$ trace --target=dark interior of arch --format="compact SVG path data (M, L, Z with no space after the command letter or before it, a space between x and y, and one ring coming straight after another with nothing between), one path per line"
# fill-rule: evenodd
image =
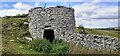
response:
M54 31L50 29L46 29L48 30L44 30L44 34L43 37L50 41L51 44L54 38Z

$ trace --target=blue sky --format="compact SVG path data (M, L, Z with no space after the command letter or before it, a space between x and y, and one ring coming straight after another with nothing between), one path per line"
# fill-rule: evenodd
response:
M55 6L60 5L68 7L71 6L71 7L75 5L79 5L85 3L85 2L38 2L41 3L38 5L43 7L45 4L46 3L48 7L51 6ZM19 2L2 2L1 5L3 6L2 9L11 9L15 7L11 6L15 4ZM98 3L95 5L108 6L117 6L119 4L116 2L100 2L102 3ZM36 2L21 2L24 4L28 4L26 5L33 6L33 8ZM10 6L5 6L5 5L9 5ZM86 2L87 3L88 3L90 2Z
M39 6L44 7L45 3L47 7L51 6L55 6L59 5L68 7L71 6L72 8L73 5L77 5L78 4L79 5L83 3L84 2L39 2ZM19 2L2 2L2 7L3 5L2 9L10 9L14 8L13 5ZM36 2L23 2L21 3L26 4L30 6L34 7ZM10 6L5 6L8 5Z
M91 1L92 2L2 2L0 5L1 5L0 8L1 8L0 11L0 16L2 17L8 15L13 16L19 14L27 14L29 9L35 7L44 7L45 3L46 3L46 7L48 7L60 5L68 7L70 6L70 7L74 8L75 12L73 13L75 14L76 26L81 25L85 26L83 27L92 28L103 28L110 27L114 27L118 26L118 3L116 2L99 2L101 1L97 2Z

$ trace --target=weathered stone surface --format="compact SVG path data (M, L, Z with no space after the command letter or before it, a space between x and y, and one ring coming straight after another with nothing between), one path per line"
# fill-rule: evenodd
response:
M23 24L28 24L28 22L24 22Z
M101 36L97 35L83 34L74 33L68 36L68 37L63 39L63 40L67 40L67 42L71 41L76 44L78 45L79 44L83 46L86 46L90 48L95 48L99 50L100 49L119 49L120 47L120 43L117 38L113 38L108 36Z
M25 37L26 40L31 41L32 41L32 38L29 37Z
M88 34L81 34L75 33L75 22L74 13L74 9L65 7L63 6L58 6L54 7L44 8L40 7L32 8L33 9L29 10L29 20L28 18L29 24L29 31L33 39L34 38L43 38L44 32L46 29L50 29L54 31L54 34L55 38L62 39L67 42L72 42L78 45L86 46L90 48L88 49L93 48L95 48L99 50L100 49L120 49L120 42L118 42L118 39L107 36L103 36Z
M41 7L33 8L30 10L29 11L29 32L30 32L32 37L35 38L39 37L37 38L43 38L45 28L46 29L50 29L54 31L55 38L63 37L64 36L68 34L66 33L74 33L75 31L75 22L74 13L74 9L61 6L57 6L55 7L43 8Z

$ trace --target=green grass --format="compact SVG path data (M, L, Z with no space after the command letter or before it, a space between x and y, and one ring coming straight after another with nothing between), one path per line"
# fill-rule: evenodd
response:
M25 26L27 25L20 26L20 24L27 21L27 18L23 19L13 18L8 18L10 19L3 18L5 19L0 20L0 24L2 20L2 28L3 26L2 31L2 40L3 46L2 44L3 48L3 54L7 53L8 54L42 54L44 53L39 53L35 51L31 50L30 49L28 45L25 40L22 40L23 37L26 37L21 34L26 33L24 32L28 31L28 27ZM109 54L109 51L101 50L102 51L97 51L93 49L92 50L88 50L87 47L83 47L79 45L79 46L74 45L76 44L68 43L70 48L69 54L70 53L75 54L75 53L79 54L77 53L82 54L96 54L100 53L104 54L105 53ZM87 28L85 29L87 33L92 34L101 35L105 35L117 38L119 38L120 36L117 32L113 31L98 30L90 29ZM21 39L21 40L16 39L17 37ZM15 24L10 24L12 23L17 23ZM78 32L78 31L76 28L76 32ZM9 41L11 40L16 40L14 41ZM20 48L21 45L23 48ZM116 53L114 50L113 53ZM1 46L0 49L2 49ZM7 29L10 28L9 30Z
M20 23L24 24L22 23L27 21L27 17L26 19L10 18L8 19L4 18L3 20L2 18L2 28L3 26L2 32L2 36L3 40L2 38L3 42L3 45L4 49L3 53L17 54L38 54L40 53L30 50L30 47L29 49L28 44L25 44L21 43L21 40L16 39L17 37L21 39L26 36L21 35L25 32L28 31L28 27L24 27L24 25L22 26L20 26ZM10 40L16 40L12 42ZM10 24L12 23L17 23L15 24ZM23 48L20 48L21 45ZM8 30L6 29L11 28Z
M103 50L99 50L93 49L95 48L89 49L89 48L84 46L84 47L80 45L73 44L71 41L69 44L70 51L68 52L71 54L118 54L118 51L114 50L109 50L107 49Z
M113 37L114 38L119 38L120 40L120 33L119 35L120 32L114 31L102 30L97 30L93 29L85 28L85 31L90 34L98 35L109 36ZM76 27L76 32L79 32L79 29L77 28ZM80 30L81 30L82 29L80 29Z
M5 53L14 54L40 54L37 52L33 51L30 49L29 48L26 44L24 44L17 42L11 42L7 43L5 46L4 44L5 48L4 46L5 50ZM22 46L24 48L19 47ZM7 46L6 47L6 45L7 45Z
M16 48L16 52L17 50L19 54L39 54L39 53L34 51L28 48L30 47L25 44L17 43L15 42L10 44L12 45ZM20 48L21 45L23 48Z

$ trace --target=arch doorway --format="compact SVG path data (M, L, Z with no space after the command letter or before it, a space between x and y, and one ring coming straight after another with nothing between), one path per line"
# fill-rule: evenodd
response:
M45 38L50 41L51 44L54 38L54 31L50 29L46 29L48 30L44 30L44 33L43 38Z

